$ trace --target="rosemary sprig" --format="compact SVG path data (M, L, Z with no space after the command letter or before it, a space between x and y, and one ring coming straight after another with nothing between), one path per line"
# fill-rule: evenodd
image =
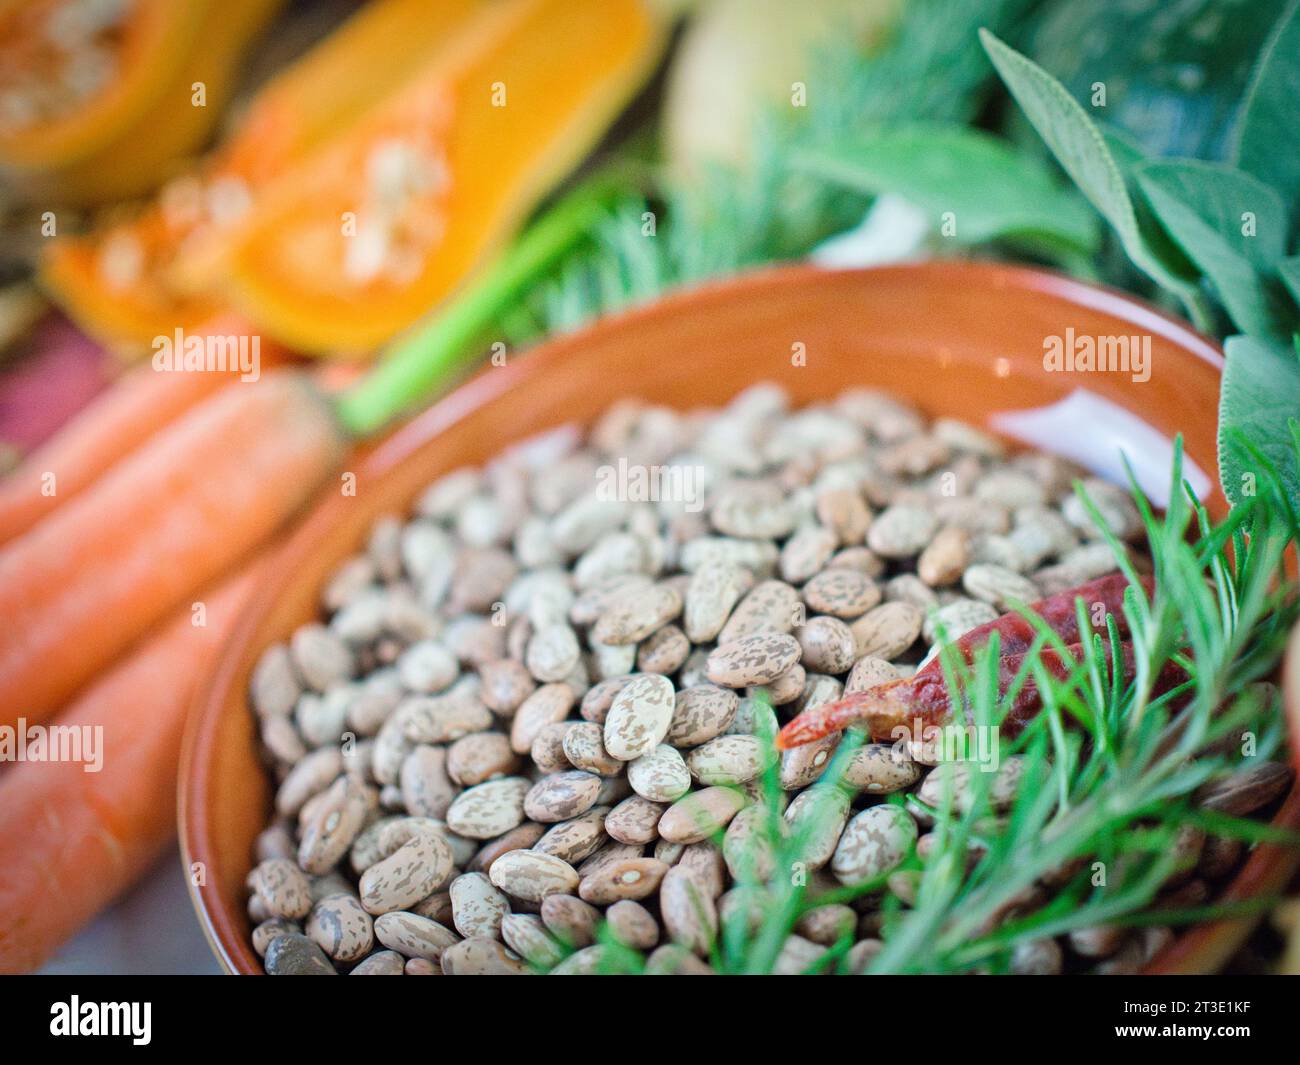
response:
M1009 809L997 809L991 794L996 774L972 772L960 803L950 785L934 807L910 795L889 798L933 819L933 845L923 863L914 851L897 870L920 877L912 907L887 890L889 877L813 892L806 858L833 805L852 795L840 782L863 737L854 729L845 734L823 776L813 786L812 807L790 824L775 760L761 776L762 828L739 859L710 961L717 972L753 975L790 970L782 951L800 917L815 908L880 893L883 947L867 969L874 973L1008 972L1017 946L1100 926L1174 926L1259 913L1271 900L1180 907L1154 906L1159 891L1180 868L1176 840L1189 827L1246 842L1300 845L1294 833L1199 807L1193 795L1204 783L1239 768L1246 757L1268 759L1282 743L1283 726L1278 694L1258 681L1274 671L1300 608L1300 587L1283 573L1282 556L1296 545L1297 526L1276 473L1265 468L1264 490L1215 527L1190 490L1171 493L1171 506L1158 518L1132 477L1134 499L1144 519L1157 583L1153 602L1131 587L1124 608L1136 656L1136 677L1124 684L1119 668L1117 623L1108 615L1109 637L1083 642L1077 667L1063 680L1043 668L1036 653L1045 646L1066 654L1061 638L1027 608L1021 611L1040 631L1018 678L1000 695L996 636L967 664L947 646L941 658L950 689L959 691L976 727L992 727L1002 720L1017 690L1032 674L1044 709L1000 755L1022 759L1022 775ZM643 961L603 930L601 973L641 973ZM804 972L845 972L852 933L814 957ZM1191 679L1173 693L1153 697L1154 679L1175 658ZM1009 917L1047 876L1057 887L1022 915ZM1108 535L1118 565L1136 579L1125 547ZM1183 486L1181 438L1176 443L1171 483ZM761 688L756 697L759 722L775 720ZM1081 486L1076 488L1100 529L1106 526ZM1235 749L1244 729L1254 737L1248 755ZM771 743L770 727L758 732Z
M1239 910L1218 905L1154 910L1157 893L1179 866L1174 840L1188 826L1252 842L1298 842L1268 825L1202 810L1192 797L1199 786L1240 766L1243 757L1227 742L1249 728L1255 737L1251 757L1268 758L1283 738L1278 695L1257 683L1274 669L1297 613L1297 586L1283 575L1282 556L1295 543L1296 527L1275 476L1258 497L1236 506L1225 523L1214 527L1190 491L1172 493L1169 509L1158 518L1134 482L1134 496L1145 521L1157 585L1151 603L1132 588L1124 606L1138 665L1135 679L1126 685L1119 676L1117 627L1110 620L1110 639L1086 642L1076 669L1062 681L1027 657L1045 709L1002 754L1023 758L1022 780L1009 810L996 810L990 792L994 775L974 772L960 807L950 793L932 810L934 846L923 864L914 855L901 867L921 874L913 907L888 894L882 903L884 944L870 972L1006 971L1017 945L1101 925L1173 924L1232 916ZM769 809L767 845L775 856L776 876L737 883L759 913L724 921L717 964L728 973L768 973L799 916L810 908L882 890L878 881L810 897L800 863L815 825L792 834L782 830L774 768L766 785ZM953 655L943 665L966 699L976 725L995 725L1007 711L1010 695L999 698L996 680L998 647L993 642L968 667ZM1169 696L1154 697L1154 680L1175 656L1191 677L1179 693L1191 698L1180 710ZM1043 878L1076 868L1038 909L1012 920L1003 918ZM860 739L849 733L818 786L833 790ZM838 964L849 944L830 947L814 969ZM1041 620L1027 614L1041 629L1037 646L1063 646ZM1183 484L1180 441L1171 474L1174 488ZM1132 572L1126 550L1111 538L1118 564Z

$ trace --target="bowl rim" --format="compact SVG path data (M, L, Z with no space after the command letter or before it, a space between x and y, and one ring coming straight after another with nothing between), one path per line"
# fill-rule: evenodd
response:
M1219 346L1186 322L1126 292L1037 267L980 260L929 260L874 267L832 270L806 263L766 266L675 291L599 319L578 330L547 339L490 371L477 372L445 395L391 428L374 445L366 445L353 463L360 477L368 470L390 468L473 411L509 391L542 360L559 363L594 334L637 328L644 319L665 314L703 314L711 305L788 287L797 287L831 275L916 278L940 285L981 285L995 291L1017 290L1098 311L1159 336L1221 373L1225 359ZM222 967L229 973L261 973L242 964L250 949L222 906L210 906L189 872L212 848L213 838L202 811L211 765L199 757L212 749L216 724L264 613L294 578L290 567L274 565L274 559L307 553L324 538L340 516L340 496L326 488L313 498L291 529L274 542L257 588L243 608L215 663L202 680L191 703L179 761L178 812L180 851L190 900L205 938ZM1145 969L1150 973L1186 972L1217 943L1232 943L1226 954L1247 936L1259 917L1245 916L1189 927ZM1282 887L1300 862L1300 852L1274 844L1260 844L1222 896L1237 901ZM1300 829L1300 788L1294 787L1273 822Z

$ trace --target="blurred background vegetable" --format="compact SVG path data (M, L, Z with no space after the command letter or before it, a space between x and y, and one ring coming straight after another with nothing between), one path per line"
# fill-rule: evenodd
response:
M812 3L790 3L785 0L717 0L703 5L683 33L666 85L662 121L665 157L686 176L716 165L743 166L751 160L751 133L770 110L802 92L817 99L838 91L828 79L829 71L810 69L809 57L848 38L857 54L868 55L882 42L899 17L902 0L824 0Z
M6 617L6 631L0 645L0 725L14 726L21 718L35 724L44 719L198 589L244 559L301 507L343 455L344 442L326 405L305 380L284 371L268 374L254 385L230 384L107 470L101 478L8 545L0 555L0 616Z
M101 727L100 772L89 774L77 762L19 764L0 778L0 860L7 874L0 881L0 973L24 972L38 966L70 935L146 872L175 834L175 802L179 751L189 700L210 667L255 585L256 563L201 598L202 616L188 605L164 629L101 676L61 714L60 723L70 727Z
M103 202L148 191L173 169L182 156L201 147L228 100L245 50L281 6L282 0L96 0L8 0L0 10L0 162L9 181L36 197L69 203Z
M222 376L211 373L159 374L152 366L135 368L121 376L115 386L91 403L73 390L95 384L98 379L75 363L65 375L56 377L45 368L42 387L58 387L61 395L85 404L78 417L50 439L39 431L26 437L33 449L0 485L0 545L18 536L97 480L106 471L203 398L227 383ZM67 361L81 351L81 361L103 357L101 350L76 335L66 323L52 323L49 331L74 334L64 341L56 337L49 357ZM0 405L0 419L12 408L16 419L21 412L40 412L50 405L25 400L19 389L11 383L5 405ZM284 358L284 352L269 344L259 350L261 367L269 368ZM243 327L239 320L227 318L208 322L208 330L218 333Z
M1026 40L1026 54L1057 77L1076 100L1090 101L1104 88L1104 101L1096 107L1114 127L1128 134L1149 154L1219 159L1228 151L1230 131L1254 64L1271 28L1285 9L1285 0L1244 0L1237 4L1220 0L1176 0L1172 2L1120 2L1103 0L1089 4L1058 2L1047 5ZM1012 128L1024 133L1023 124L1013 121Z
M257 91L231 133L206 159L168 182L151 202L113 217L91 233L55 241L44 258L42 279L71 316L91 333L131 355L145 350L155 336L198 324L218 311L224 301L211 265L262 189L351 125L445 47L451 37L485 7L484 0L449 0L432 6L418 0L377 0L365 6Z
M306 351L367 353L437 306L495 252L544 195L584 157L646 75L659 54L660 29L640 0L610 0L591 8L563 0L510 0L487 6L396 93L309 163L266 190L227 248L228 290L236 305L275 336Z

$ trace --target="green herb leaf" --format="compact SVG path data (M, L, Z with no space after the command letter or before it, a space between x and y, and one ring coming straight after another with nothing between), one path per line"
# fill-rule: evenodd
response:
M868 194L896 193L930 215L935 231L940 230L945 213L952 212L956 241L966 245L1015 236L1044 237L1085 252L1097 249L1098 231L1094 217L1077 195L1059 186L1046 166L995 135L961 127L923 123L865 132L838 146L813 151L795 161L795 167Z
M1254 337L1233 336L1225 344L1226 359L1220 403L1218 443L1221 481L1228 500L1236 502L1253 495L1256 484L1265 480L1266 472L1241 441L1245 440L1273 464L1293 505L1300 506L1300 477L1296 468L1293 443L1300 393L1300 356L1283 346Z
M1130 259L1156 282L1183 297L1191 305L1196 301L1196 288L1174 272L1174 267L1162 261L1143 235L1121 171L1101 131L1067 90L1049 73L984 29L979 36L999 75L1056 158L1091 203L1113 227Z
M1099 122L1098 127L1102 134L1107 147L1124 177L1131 183L1133 174L1139 166L1146 162L1148 157L1142 147L1128 132L1108 123Z
M1059 1L1042 4L1029 26L1024 52L1056 76L1077 100L1093 98L1104 85L1104 111L1110 122L1133 135L1151 157L1221 159L1257 57L1287 0L1170 0L1166 3L1106 0L1092 3Z
M1300 111L1296 104L1300 96L1300 0L1293 0L1276 25L1262 52L1246 95L1235 132L1233 160L1243 169L1276 189L1288 203L1300 200Z
M1138 184L1162 224L1179 247L1213 283L1221 301L1240 331L1266 336L1282 336L1281 316L1264 280L1283 256L1287 222L1285 205L1274 190L1245 173L1223 165L1189 160L1146 163L1136 170Z
M1223 164L1189 160L1148 162L1137 169L1138 180L1144 191L1155 188L1167 199L1173 199L1193 210L1198 220L1214 231L1206 236L1220 238L1237 256L1265 269L1273 267L1284 256L1287 221L1286 205L1276 191L1248 174ZM1248 226L1247 213L1253 216L1253 225Z
M1300 255L1281 260L1277 265L1277 271L1296 304L1300 306Z

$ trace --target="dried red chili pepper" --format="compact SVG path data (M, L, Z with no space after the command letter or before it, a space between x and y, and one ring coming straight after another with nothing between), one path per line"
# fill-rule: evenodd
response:
M849 695L798 716L783 728L777 738L778 750L806 744L858 721L866 721L873 739L890 739L896 727L919 725L923 728L944 723L951 715L953 703L938 655L911 677ZM1030 608L1066 643L1070 658L1066 659L1049 647L1040 650L1040 660L1051 675L1066 680L1081 652L1076 600L1082 598L1089 607L1099 602L1107 613L1114 615L1121 636L1127 635L1127 623L1122 611L1123 596L1129 582L1122 574L1114 574L1033 603ZM974 629L953 643L955 649L969 665L976 651L997 631L1000 645L998 691L1006 694L1036 636L1038 630L1021 614L1012 612ZM1004 721L1004 728L1016 732L1036 714L1042 702L1031 677L1019 691ZM1179 668L1168 665L1156 683L1159 691L1169 690L1186 678ZM1132 680L1134 666L1131 646L1122 646L1122 668L1125 680ZM1142 579L1141 586L1149 596L1153 587L1149 578Z
M1067 646L1081 642L1076 601L1082 598L1090 617L1098 604L1104 609L1100 613L1114 615L1121 637L1128 634L1127 620L1123 612L1124 593L1130 582L1122 573L1114 573L1032 603L1028 605ZM968 665L973 661L975 651L986 643L995 630L999 636L999 654L1004 656L1021 654L1031 648L1038 630L1020 613L1010 612L969 631L952 644ZM936 656L917 673L941 672L940 657ZM1139 585L1149 598L1154 587L1151 577L1140 578ZM1104 621L1095 631L1105 634Z
M776 740L779 750L803 745L858 722L865 722L874 741L897 739L896 729L904 727L918 739L922 739L929 728L947 723L952 711L952 700L943 673L927 671L848 696L805 713L786 724ZM1015 696L1000 727L1013 737L1042 709L1036 681L1031 673ZM1081 644L1067 645L1068 658L1046 647L1039 651L1039 660L1050 676L1067 681L1082 656ZM997 682L999 693L1005 695L1024 663L1029 652L999 657ZM1155 680L1154 691L1158 696L1186 681L1186 671L1170 661ZM1121 672L1124 683L1131 681L1136 673L1132 645L1121 644Z

